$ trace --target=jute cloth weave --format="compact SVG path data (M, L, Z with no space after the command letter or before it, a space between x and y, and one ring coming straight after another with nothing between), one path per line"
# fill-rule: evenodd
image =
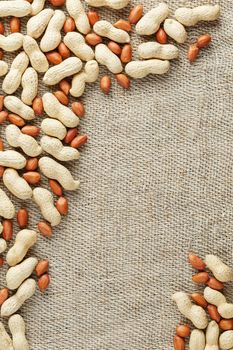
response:
M90 142L81 150L81 161L69 164L72 173L81 180L81 188L76 192L66 192L70 205L69 215L54 232L53 239L40 238L30 255L50 259L52 282L47 292L43 295L39 292L24 305L20 312L26 320L28 337L33 350L161 350L173 349L172 338L175 326L182 318L171 301L171 294L178 290L191 291L197 289L190 281L192 271L186 261L189 248L202 255L213 252L232 264L233 198L232 173L233 169L232 64L233 3L229 0L216 1L221 5L221 19L215 23L204 23L188 29L190 44L198 35L208 32L213 36L213 43L201 52L200 58L191 66L186 59L188 42L180 46L180 59L172 61L169 74L162 76L151 76L142 80L133 81L129 91L124 91L114 81L110 95L106 96L99 90L98 84L89 84L82 99L85 103L87 113L81 124L81 132L89 134ZM112 21L128 15L130 6L121 11L99 10L101 17ZM214 2L201 0L189 1L167 1L172 10L184 5L193 6ZM30 202L17 204L27 206L30 213L30 227L34 227L40 216L37 208ZM158 1L144 1L146 11L152 8ZM1 272L1 288L5 283L5 267ZM150 40L134 37L134 50L140 41ZM228 289L232 301L232 285ZM42 185L47 187L47 180L43 179ZM41 84L40 93L45 91Z

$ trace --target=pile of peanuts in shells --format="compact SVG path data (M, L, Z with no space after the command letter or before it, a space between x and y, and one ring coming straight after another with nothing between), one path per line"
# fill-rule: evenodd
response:
M189 343L189 350L233 350L233 303L229 303L223 293L224 283L233 281L233 269L223 262L218 256L211 254L206 255L204 260L191 252L188 257L189 262L198 272L192 276L192 281L196 284L205 286L204 293L196 292L189 294L182 291L174 293L172 297L182 315L192 322L194 328L191 332L191 326L187 324L179 324L176 328L176 334L173 339L174 347L175 350L185 350L185 338L190 336Z
M62 216L68 213L68 202L62 191L73 191L79 188L79 180L75 180L69 170L60 163L79 159L80 154L78 149L87 142L87 135L79 135L77 128L80 120L85 114L84 105L79 101L72 102L70 109L69 94L74 97L80 97L84 92L86 83L94 83L99 77L99 65L104 65L115 77L120 86L126 89L130 87L130 78L142 78L150 74L164 74L168 72L170 64L169 60L178 58L179 50L175 45L167 43L169 37L181 45L187 38L186 27L195 25L200 21L213 21L218 19L220 14L219 5L205 5L193 8L178 8L172 17L167 4L160 3L143 15L143 5L138 5L131 9L127 20L121 18L114 24L100 18L96 11L90 10L86 13L80 0L49 0L47 5L44 0L11 0L0 2L0 17L9 17L9 25L11 33L6 34L3 22L0 22L0 75L2 79L2 89L5 95L0 97L0 124L8 122L5 131L6 140L12 149L4 150L3 143L0 139L0 175L7 190L14 196L21 200L33 200L38 207L43 218L33 230L28 227L28 209L20 208L16 214L14 205L4 190L0 188L0 215L3 219L0 228L2 235L0 239L0 255L7 250L7 242L12 240L13 232L13 220L15 216L20 230L16 235L15 241L6 254L6 258L0 257L0 265L6 263L10 266L6 274L6 287L0 290L1 318L9 317L8 323L12 338L0 321L0 350L28 350L29 345L25 335L25 323L21 315L17 313L23 304L35 294L36 286L43 292L48 288L50 281L48 260L39 260L35 257L24 258L39 236L37 229L44 237L52 237L52 227L59 225ZM233 305L227 304L224 296L213 288L213 278L209 278L202 303L210 303L216 314L226 318L233 318ZM173 297L182 313L191 320L197 328L207 328L207 319L201 306L193 306L185 293L177 293ZM132 49L130 43L130 36L133 26L137 35L148 36L155 35L154 40L139 45L138 53L141 60L132 61ZM199 51L210 43L212 37L208 34L203 34L188 49L188 58L191 63L197 58ZM128 5L129 0L86 0L87 4L94 7L106 6L115 10L121 9ZM233 275L227 268L220 271L220 261L216 266L207 258L207 266L220 281L224 282ZM43 83L47 86L59 85L55 93L47 92L38 97L38 73L43 73ZM111 76L104 75L100 80L100 88L106 95L111 89ZM214 339L218 339L219 327L217 323L211 322L207 329L207 350L213 342L208 342L209 333L214 333ZM233 340L230 347L229 338L226 331L220 338L220 345L223 350L233 347ZM176 350L184 349L183 338L178 334L174 341ZM4 58L5 52L17 52L9 67ZM42 175L48 179L51 191L41 187L40 182ZM21 34L21 17L28 17L25 35ZM34 119L43 115L40 128L29 123ZM190 337L204 337L203 331L195 329ZM13 95L22 86L21 99ZM190 349L203 350L201 346L190 346ZM232 321L222 321L218 324L229 325ZM37 283L31 276L35 272L38 279ZM42 130L40 141L36 140ZM207 273L201 272L202 279ZM66 8L68 18L62 8ZM217 290L222 284L218 281ZM109 39L107 44L101 42Z

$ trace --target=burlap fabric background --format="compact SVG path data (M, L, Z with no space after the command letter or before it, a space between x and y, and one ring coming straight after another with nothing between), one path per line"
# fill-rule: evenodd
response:
M89 85L82 99L85 103L87 112L81 123L81 132L87 132L91 142L82 150L81 161L68 166L81 181L80 191L66 193L70 201L70 214L55 231L52 239L40 238L35 248L30 253L42 258L47 257L51 263L52 284L44 296L39 292L24 305L21 312L27 323L27 332L32 350L157 350L172 349L172 338L176 323L183 320L169 297L175 290L196 290L190 281L191 270L185 261L190 247L201 255L210 252L216 253L232 264L233 197L232 182L233 158L232 77L232 28L233 5L231 0L218 1L222 10L221 19L216 23L198 25L188 30L190 43L200 34L207 32L213 35L213 44L202 52L195 64L191 65L185 60L188 43L178 46L181 50L180 59L172 61L170 73L161 77L151 76L143 80L133 81L130 91L123 91L114 81L111 93L107 97L98 89L98 83ZM103 17L113 21L128 14L129 7L123 11L99 10ZM167 1L172 10L183 5L199 5L209 2L200 0L192 1ZM34 227L40 216L36 207L31 203L24 203L30 210L30 227ZM159 1L147 0L144 4L147 11ZM4 286L5 267L1 273L1 286ZM48 186L45 178L42 185ZM140 41L135 41L135 49ZM45 90L41 84L41 93ZM233 288L229 288L229 296Z

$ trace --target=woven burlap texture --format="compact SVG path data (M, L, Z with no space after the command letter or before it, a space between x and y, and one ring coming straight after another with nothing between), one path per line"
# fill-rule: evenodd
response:
M156 350L171 349L175 325L182 320L171 300L171 294L178 290L192 291L197 289L190 281L192 271L186 262L189 248L202 255L213 252L232 264L233 197L232 174L233 169L232 64L232 28L233 5L231 0L217 1L221 6L221 19L215 23L204 23L188 29L189 37L187 44L180 45L180 59L172 61L170 72L164 76L150 76L142 80L134 80L129 91L124 91L113 81L111 93L106 97L99 89L98 83L89 84L82 99L86 106L86 116L81 123L81 132L89 134L90 142L82 149L80 161L68 164L70 169L76 178L81 179L81 187L79 191L66 193L70 204L69 214L55 230L52 240L41 238L29 255L50 259L52 283L45 295L38 292L20 310L26 321L28 338L33 350ZM213 36L213 43L201 52L199 59L191 66L185 56L189 45L197 36L207 32ZM99 10L101 17L114 21L120 17L127 18L130 6L121 11ZM18 206L26 206L30 213L30 227L34 227L40 216L37 208L31 203L21 203L14 200ZM201 0L189 1L167 1L172 11L183 5L193 6L214 2ZM148 10L160 1L145 0L145 9ZM5 285L5 267L1 273L1 288ZM134 34L134 50L138 43L150 38L137 39ZM41 84L40 95L46 89ZM47 187L47 180L43 179L42 185ZM228 289L230 297L232 289L231 284Z

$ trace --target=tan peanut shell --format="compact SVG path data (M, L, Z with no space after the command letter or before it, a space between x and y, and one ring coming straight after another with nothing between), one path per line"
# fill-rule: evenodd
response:
M66 0L66 8L70 16L74 19L77 30L83 34L87 34L90 30L90 24L88 18L86 14L83 6L80 0Z
M87 4L94 7L108 7L117 10L119 10L127 6L129 2L129 0L86 0Z
M164 21L164 25L163 26L164 30L168 36L169 36L177 42L180 43L184 43L187 39L187 33L183 25L177 21L169 18Z
M187 318L193 323L196 328L201 329L205 329L207 326L208 322L206 314L203 308L199 306L195 305L192 304L187 294L183 292L177 292L173 294L172 298L176 303L178 308L182 315L183 315Z
M1 60L0 63L0 77L1 77L7 74L8 70L8 66L7 62Z
M132 61L128 63L125 67L125 72L130 76L136 79L141 78L143 78L150 74L163 74L167 73L170 67L170 62L167 60L161 61L163 60L153 59L149 59L151 60L141 61Z
M23 17L29 15L31 12L31 6L29 2L25 1L14 0L12 1L0 1L0 17L6 17L10 16L19 17Z
M63 143L58 139L53 137L47 136L42 136L41 141L41 146L44 151L51 155L55 158L61 161L69 161L77 159L79 159L80 155L78 151L75 148L67 146L63 146Z
M62 140L65 138L67 131L64 125L58 120L57 120L50 118L44 118L41 124L41 128L44 133L50 136L55 137L61 140Z
M46 0L33 0L33 1L31 5L31 15L35 16L36 15L42 11L44 7L45 3Z
M75 97L77 97L81 96L84 92L86 83L91 83L95 82L98 78L99 74L99 68L98 64L95 60L91 60L86 63L83 71L82 72L75 75L72 80L72 86L70 90L70 94Z
M206 254L205 260L206 266L210 269L213 274L215 278L222 282L228 282L232 280L233 280L233 269L224 263L223 263L221 259L215 255L211 254L207 255Z
M30 186L28 184L23 178L19 176L18 172L14 169L9 168L4 171L3 178L3 182L7 189L14 195L18 198L24 200L30 199L32 196L32 190Z
M80 59L76 57L71 57L58 64L50 68L49 69L45 74L43 78L43 82L48 85L54 85L58 83L65 78L75 74L79 72L82 68L82 63Z
M65 44L76 56L82 60L87 61L92 60L94 57L94 53L92 49L89 45L87 45L84 38L80 33L74 32L68 32L63 39Z
M199 22L200 21L213 21L219 18L220 14L220 6L218 5L204 5L193 8L194 9L188 8L178 8L175 12L175 18L182 24L186 26L193 26Z
M31 157L37 157L42 151L42 149L38 144L34 137L24 134L21 131L16 125L11 124L6 127L6 138L9 144L13 147L20 147L24 152L25 153Z
M36 288L36 282L32 279L27 279L18 289L16 293L11 297L9 298L2 304L1 309L1 316L4 317L10 316L19 310L26 300L27 300L32 297L32 296L35 292Z
M209 287L206 287L204 290L204 297L209 304L212 304L218 307L219 306L227 302L225 296L220 292Z
M138 48L139 57L145 59L149 59L153 58L169 60L177 58L179 55L179 51L177 47L171 44L163 44L163 45L156 42L147 42L139 45Z
M0 35L0 48L7 52L13 52L18 50L22 47L23 43L23 35L20 33L13 33L9 35L8 36ZM1 5L1 1L0 3Z
M25 335L25 323L21 315L17 314L15 314L9 318L8 325L12 335L13 341L14 350L30 350L29 345Z
M23 119L27 120L31 120L35 118L35 115L33 109L25 104L18 98L15 96L6 96L4 99L4 105L7 109L13 113L18 115L22 117Z
M125 31L121 29L116 28L109 22L105 20L101 20L101 21L96 22L93 27L94 32L99 35L102 36L119 43L128 43L130 42L130 38L128 33Z
M219 345L221 350L230 350L233 346L233 330L229 330L222 333L219 338Z
M205 348L205 333L201 330L197 329L193 329L191 333L189 343L189 350L204 350Z
M21 169L25 167L26 163L26 161L25 157L18 152L13 150L8 150L4 151L0 151L0 166L8 167L16 169Z
M61 30L64 24L66 17L63 11L59 10L55 10L54 14L50 20L48 24L47 28L41 40L40 45L41 50L44 52L52 51L53 50L60 44L61 40Z
M27 25L27 35L31 36L32 38L37 39L43 34L50 20L54 13L54 10L50 9L44 9L35 16L32 17L28 20Z
M13 204L10 199L5 192L1 189L0 190L0 216L4 217L6 219L11 219L14 217L15 213L15 209ZM1 225L1 232L2 230L2 223Z
M34 257L29 257L23 261L19 264L10 268L7 272L6 275L6 282L7 288L12 290L16 289L21 285L23 281L29 277L33 272L38 262L38 259Z
M33 199L37 205L38 205L43 216L45 220L46 220L53 226L59 225L61 218L60 214L56 208L54 204L53 197L51 193L51 192L46 189L41 187L38 187L33 190Z
M22 77L21 86L22 84L23 91L22 89L21 99L24 103L28 105L32 105L34 99L37 95L38 89L38 76L36 71L34 68L30 67L31 68L27 68Z
M0 350L15 350L13 346L13 343L10 337L6 331L4 326L2 322L0 322Z
M138 22L135 27L137 34L142 35L150 35L156 32L159 28L161 23L168 17L169 13L169 9L167 4L163 3L159 3L156 7L152 9L143 16Z
M206 332L206 343L205 350L219 350L218 343L219 345L219 336L220 330L218 325L217 322L213 321L211 321L208 326Z
M63 123L66 127L71 127L69 128L76 127L79 123L79 118L67 107L61 104L57 99L52 93L45 93L43 96L43 103L45 112L47 113L49 117L56 119Z
M39 161L39 167L41 171L44 175L50 179L53 179L58 181L65 190L74 190L78 189L80 184L79 180L74 180L69 170L64 166L52 159L48 157L42 157Z
M6 260L9 266L14 266L23 260L24 257L27 253L30 248L36 243L37 239L37 234L34 230L22 229L24 230L19 231L17 235L16 236L14 245L9 250L6 256Z
M22 76L28 66L29 62L29 59L25 52L21 52L16 56L11 65L10 69L8 73L5 77L3 81L2 88L4 92L8 94L12 94L17 90L20 85Z
M2 254L7 248L7 244L5 239L1 238L0 239L0 254Z
M121 72L123 69L122 63L121 62L118 56L113 53L105 44L98 44L95 48L95 57L98 63L107 67L109 71L113 73L113 74L117 74Z
M45 72L48 70L49 66L46 56L41 51L35 39L34 39L28 35L25 35L24 37L23 46L24 50L28 56L30 60L30 62L33 68L38 72Z

